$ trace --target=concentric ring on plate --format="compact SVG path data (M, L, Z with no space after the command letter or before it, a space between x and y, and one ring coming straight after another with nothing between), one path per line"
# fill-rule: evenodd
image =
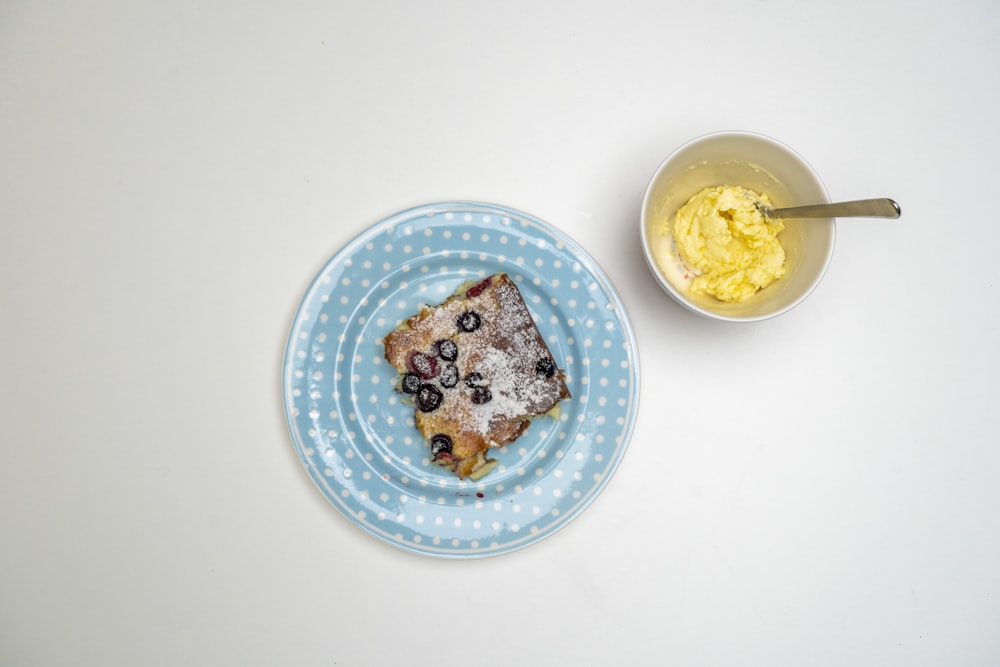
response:
M334 256L313 282L291 329L285 367L285 401L293 440L307 470L327 498L354 523L395 546L429 555L460 557L495 555L530 544L561 528L597 495L617 466L625 450L637 406L638 376L634 338L621 302L607 278L582 250L558 231L524 213L492 205L456 202L407 210L370 228ZM565 401L559 419L539 418L520 439L497 451L500 466L478 482L463 481L430 463L427 447L413 425L413 410L395 392L396 371L382 358L382 337L425 303L440 303L464 282L500 271L508 272L517 283L555 357L564 367L573 398Z

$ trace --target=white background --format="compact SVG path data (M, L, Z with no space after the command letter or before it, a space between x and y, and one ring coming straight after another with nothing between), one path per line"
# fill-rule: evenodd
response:
M1000 5L992 0L940 2L740 0L713 2L37 2L6 0L0 7L0 659L2 665L1000 665L1000 449L996 190L1000 177ZM486 560L446 561L411 555L372 539L340 515L314 487L292 449L280 397L281 366L287 329L310 280L332 254L366 227L403 208L448 199L485 200L529 211L569 234L594 256L621 292L638 338L643 382L638 420L626 458L602 496L567 528L528 549ZM818 170L834 200L890 196L903 206L900 221L842 220L832 268L807 303L774 320L746 326L713 322L686 312L656 286L641 257L638 218L645 184L662 159L682 142L717 129L766 133L800 152Z

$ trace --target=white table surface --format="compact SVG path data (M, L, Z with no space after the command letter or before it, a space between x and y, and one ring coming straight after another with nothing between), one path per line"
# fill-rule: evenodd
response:
M1000 5L992 0L937 2L401 2L13 2L0 4L0 659L2 665L1000 665L1000 338L995 191L1000 180ZM329 257L364 228L403 208L446 199L488 200L530 212L570 235L601 264L622 295L638 338L642 377L639 414L627 455L601 497L566 528L527 549L489 559L449 561L413 555L375 540L344 518L314 487L291 445L281 401L281 367L288 326L310 280ZM654 284L641 257L637 219L646 181L670 150L699 134L728 128L761 132L791 145L814 165L834 199L891 196L903 206L901 221L840 221L833 265L811 299L783 317L749 326L711 322L684 311Z

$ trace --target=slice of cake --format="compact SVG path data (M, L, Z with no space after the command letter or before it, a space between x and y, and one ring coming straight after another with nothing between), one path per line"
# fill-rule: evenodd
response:
M480 478L497 464L486 457L487 450L516 440L528 427L532 418L551 412L561 400L570 396L563 371L559 369L533 320L515 283L503 272L460 289L439 306L425 306L384 338L385 357L400 373L398 390L412 397L418 429L430 445L432 461L455 472L460 477Z

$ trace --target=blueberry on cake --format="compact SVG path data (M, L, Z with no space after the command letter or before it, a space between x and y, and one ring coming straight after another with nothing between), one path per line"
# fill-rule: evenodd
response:
M414 406L416 426L430 446L430 460L464 478L479 479L498 464L485 456L489 448L510 443L524 433L533 418L552 412L561 400L570 396L564 376L538 330L516 284L502 272L460 289L439 306L425 306L384 338L385 358L400 372L397 390L411 397Z

